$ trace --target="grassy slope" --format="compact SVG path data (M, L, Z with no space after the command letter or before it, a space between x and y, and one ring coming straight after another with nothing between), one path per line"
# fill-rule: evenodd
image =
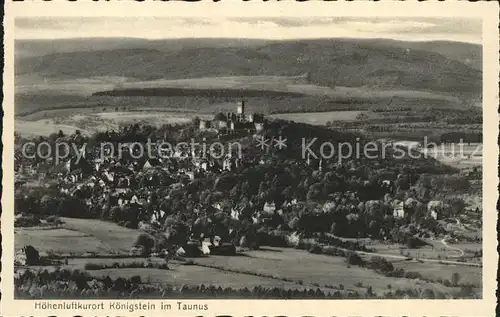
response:
M376 292L388 291L386 286L390 284L395 288L405 289L417 287L417 281L401 278L391 278L378 274L371 270L355 266L347 267L344 258L321 255L310 254L304 251L292 249L270 248L270 251L256 251L248 252L249 257L211 257L194 260L196 263L207 264L222 268L234 269L289 278L295 281L302 281L306 284L332 285L337 286L342 284L348 289L356 289L355 283L361 282L367 286L372 286ZM449 289L438 284L421 282L419 286L425 288L429 288L445 292Z
M113 223L92 219L61 218L64 223L61 229L42 230L19 228L15 238L15 248L19 249L26 245L30 244L41 251L54 251L63 253L76 252L96 252L100 253L121 252L128 253L139 233L139 231L121 227Z

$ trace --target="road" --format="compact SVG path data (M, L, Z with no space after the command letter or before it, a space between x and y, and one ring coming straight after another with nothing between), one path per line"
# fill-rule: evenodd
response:
M418 257L418 261L425 262L443 264L457 265L478 267L482 267L482 263L470 263L457 261L443 260L436 259L422 258ZM388 254L372 252L356 251L359 254L370 256L378 256L388 258L403 260L412 260L414 257L401 256L403 255ZM455 258L459 258L465 255L463 250L449 246L446 241L446 237L439 241L447 248L456 252L460 252L460 255L449 256ZM342 240L347 241L366 242L371 240L368 238L360 238L362 239L338 237L332 234L325 234L328 236ZM426 241L432 244L432 243L436 241ZM348 249L339 248L345 251Z
M472 263L455 261L443 260L423 258L418 258L418 261L423 262L442 264L459 265L463 266L482 267L482 263ZM381 257L388 258L403 260L412 260L415 258L400 255L388 254L372 252L359 251L355 251L357 254L369 256L377 256ZM347 249L341 248L337 248L344 251L350 251Z

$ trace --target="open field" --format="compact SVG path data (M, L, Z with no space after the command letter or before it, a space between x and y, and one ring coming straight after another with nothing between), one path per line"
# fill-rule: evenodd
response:
M141 111L117 112L93 112L89 109L84 109L76 116L74 111L62 110L49 110L50 114L41 119L35 114L28 115L31 120L21 119L16 119L15 124L15 131L21 135L28 136L50 135L52 133L57 133L60 129L66 134L72 134L78 129L83 135L91 135L97 131L114 130L118 130L121 124L145 123L149 125L158 126L165 124L188 123L196 116L208 119L213 117L213 115L202 115L191 112L183 111L160 111L153 109L145 109Z
M128 252L132 246L139 233L137 230L129 229L116 225L118 224L92 219L60 218L64 223L64 227L71 230L75 230L93 236L108 245L116 251Z
M185 123L189 121L197 115L193 113L183 112L148 112L107 112L97 113L96 116L100 118L104 119L108 122L125 123L132 122L135 120L152 120L156 119L157 123ZM212 117L208 115L201 117L208 118Z
M458 98L452 95L434 93L426 91L414 90L396 90L372 89L364 87L346 87L336 86L335 88L307 83L306 76L223 76L219 77L207 77L170 80L135 81L132 79L124 79L123 83L118 84L113 88L126 90L130 89L172 88L189 89L241 89L243 94L245 90L278 91L308 95L335 97L366 98L367 101L373 98L391 98L395 97L414 98L420 98L442 100L446 100L452 102L459 102ZM110 90L108 86L103 86L99 91Z
M37 249L44 252L51 251L64 254L73 253L77 253L94 252L102 254L119 253L128 253L132 245L139 233L138 231L121 227L114 223L91 219L61 218L64 223L61 228L55 229L27 228L16 228L15 243L15 248L19 249L26 245L32 245Z
M421 263L413 261L394 261L393 264L395 268L401 268L408 272L418 272L425 278L436 280L440 279L444 280L446 279L451 281L453 273L457 273L460 274L460 283L471 284L478 286L482 285L482 272L481 268L462 266L456 266L450 265L445 267L439 264Z
M57 78L47 78L34 74L18 75L16 79L16 94L24 94L43 93L49 95L64 95L89 96L94 93L116 89L124 90L135 89L167 88L188 89L238 89L243 91L248 90L277 91L316 96L363 98L369 99L374 98L390 98L397 97L419 99L429 99L444 100L452 102L460 102L459 98L450 94L443 94L415 89L386 89L362 87L350 87L336 86L335 88L307 83L305 76L229 76L174 79L162 79L146 81L140 81L133 77L99 76L74 78L70 76Z
M272 90L280 90L280 88L286 91L287 86L307 81L305 76L221 76L219 77L208 77L192 78L169 80L165 79L146 81L134 81L128 80L119 86L119 88L124 89L149 88L170 88L213 89L227 88L238 89L259 89L266 88Z
M79 252L83 253L88 252L109 253L113 251L113 249L100 240L93 236L82 232L60 228L56 229L45 229L23 228L15 228L15 248L20 249L26 245L31 245L41 252L55 252L68 254L71 252Z
M58 131L62 131L66 134L72 134L78 129L85 135L91 135L94 131L89 130L82 125L54 124L52 120L48 119L46 120L29 121L19 120L15 120L15 132L16 132L23 136L47 136L53 133L58 133Z
M151 281L152 283L171 284L179 286L186 284L195 285L199 285L203 284L240 289L245 287L252 288L256 286L275 287L281 287L287 289L302 289L306 287L290 282L286 282L274 279L262 277L258 277L251 275L225 272L220 270L190 265L173 265L169 271L154 269L107 269L95 271L91 271L91 275L102 276L109 276L112 278L116 278L120 277L125 278L131 277L137 275L141 276L141 281ZM313 288L310 284L308 288Z
M152 268L113 268L87 271L92 275L101 276L108 275L113 278L140 275L143 282L174 284L180 286L186 284L201 284L239 288L259 286L282 287L286 289L320 288L326 291L342 288L364 293L369 285L379 294L389 291L388 284L393 289L429 289L446 293L457 290L438 283L433 283L405 278L386 277L372 270L356 266L347 266L343 257L338 257L314 254L301 250L286 248L265 247L260 250L246 252L237 256L212 256L193 259L193 265L185 265L181 262L171 260L168 271ZM147 262L142 258L115 258L113 254L126 254L140 231L124 228L112 223L89 219L61 218L64 223L59 229L16 228L15 248L19 249L26 245L32 245L40 251L69 255L68 264L62 265L63 268L85 270L85 263L103 264L141 262ZM447 273L442 278L451 278L452 273L459 272L462 282L480 285L481 275L481 268L464 267L434 263L423 263L389 259L397 267L403 268L407 271L420 272L425 278L437 279L445 268ZM424 248L420 251L429 257L446 254L446 248L443 244L441 249ZM81 253L95 252L101 255L108 255L110 258L72 258L71 254ZM398 255L399 249L370 244L379 252ZM164 263L162 258L150 258L152 263ZM368 259L372 256L362 256ZM466 245L469 249L474 246Z
M332 111L330 112L322 112L300 113L294 113L274 114L269 117L275 118L292 121L310 124L315 125L324 125L330 121L355 121L357 116L364 111Z
M126 79L120 77L100 76L96 77L76 78L71 77L67 78L47 79L41 76L34 74L30 74L28 75L23 75L16 78L16 85L15 90L17 94L30 93L39 93L63 95L87 96L97 91L105 89L112 89L117 85L126 80Z
M359 287L354 285L360 282L367 287L371 285L375 292L387 291L387 285L390 284L394 288L430 288L435 290L446 291L446 287L438 284L434 284L401 278L391 278L380 275L371 270L354 266L348 268L344 258L312 254L301 250L277 248L269 248L269 251L252 251L246 253L251 257L213 257L196 259L196 263L228 269L254 272L260 274L267 274L284 277L297 281L301 281L305 284L333 285L336 286L343 284L346 289L358 289Z

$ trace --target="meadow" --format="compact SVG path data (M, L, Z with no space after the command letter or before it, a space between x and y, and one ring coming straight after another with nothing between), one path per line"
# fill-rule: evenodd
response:
M347 265L343 257L312 254L306 251L288 248L264 247L260 250L244 251L235 256L214 256L195 258L186 263L174 260L168 263L170 269L166 271L155 268L107 268L87 271L96 276L124 277L141 276L141 280L177 285L190 284L200 284L241 288L261 285L282 287L286 289L299 289L317 287L326 290L338 289L365 293L368 286L376 292L387 292L388 288L399 289L430 289L441 292L448 293L455 289L440 284L405 278L387 277L367 268ZM64 268L85 270L85 265L90 263L102 265L104 264L141 262L164 263L164 259L156 258L149 259L128 257L124 258L140 231L121 227L115 224L99 220L62 218L64 224L59 228L54 229L30 228L16 228L15 243L16 251L26 245L32 245L43 254L50 254L68 257L68 263L60 266ZM393 264L408 271L422 272L424 277L435 278L443 267L439 264L418 263L412 264L396 259ZM480 268L470 268L456 267L465 282L477 284L481 276ZM454 266L447 266L451 275L454 271Z
M31 245L37 249L40 252L46 253L55 252L66 254L73 252L77 252L84 253L88 252L107 253L112 252L112 248L108 246L102 241L90 235L77 231L61 228L47 229L21 228L15 228L15 248L20 249L26 245Z
M393 264L395 268L401 268L406 271L419 272L424 278L436 281L440 279L444 280L446 279L451 281L453 273L458 273L460 277L459 283L471 284L480 289L482 284L482 273L480 268L464 266L456 266L450 265L446 267L446 270L443 270L443 265L439 264L433 264L410 261L394 261Z
M65 255L92 252L100 254L121 253L128 253L139 232L136 230L121 227L114 223L91 219L61 218L63 222L60 228L52 229L34 228L15 228L15 248L19 249L26 245L32 245L38 250L44 252L51 252Z
M324 125L329 122L334 121L355 121L357 116L364 111L333 111L329 112L322 112L300 113L292 113L274 114L269 117L274 118L291 121L305 123L313 125Z
M38 136L43 135L47 136L60 130L67 134L72 134L78 129L84 135L90 135L98 131L114 130L118 130L121 124L144 124L159 126L166 124L178 124L191 122L193 118L198 117L208 119L214 118L210 115L197 114L193 112L170 109L159 109L155 108L137 109L134 111L128 111L106 112L105 109L96 109L82 108L80 109L65 109L44 111L43 115L39 112L15 120L15 131L21 135L28 136ZM92 110L100 111L102 112L96 112ZM78 114L74 115L77 110Z

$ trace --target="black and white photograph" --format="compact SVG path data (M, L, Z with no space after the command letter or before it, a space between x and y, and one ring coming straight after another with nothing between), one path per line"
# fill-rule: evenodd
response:
M121 300L174 300L171 309L201 312L209 308L205 299L356 300L436 299L441 300L483 300L483 211L495 212L495 205L483 205L483 20L477 17L377 16L205 16L168 16L37 16L14 18L14 99L13 254L13 274L14 300L37 300L38 309L51 309L51 303L38 300L112 300L115 306L131 313L138 309Z

